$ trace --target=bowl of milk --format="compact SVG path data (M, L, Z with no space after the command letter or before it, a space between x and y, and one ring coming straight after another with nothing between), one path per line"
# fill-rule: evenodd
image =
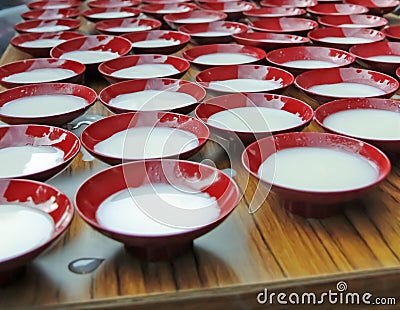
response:
M120 81L143 79L164 77L175 78L179 78L183 76L190 66L189 62L179 57L167 55L155 54L142 54L140 55L132 55L120 57L121 58L108 61L100 65L98 69L105 79L111 83L122 82Z
M304 8L314 6L318 4L318 0L263 0L261 1L260 2L260 6L263 7L289 7Z
M190 36L184 33L176 31L164 30L153 30L151 31L147 31L131 33L122 35L132 43L132 52L136 54L171 54L175 53L179 51L187 45L190 40Z
M161 22L155 19L139 18L126 18L124 19L116 19L100 21L95 24L95 29L101 33L111 35L120 35L130 33L134 33L152 30L155 29L159 29L161 26Z
M385 26L390 22L385 18L378 16L362 14L355 14L353 15L345 15L337 16L327 15L318 17L318 22L322 25L327 27L350 28L369 28L379 30Z
M228 176L216 168L194 162L178 160L147 160L127 163L109 168L100 172L83 183L77 192L75 199L75 205L80 216L92 227L108 237L123 243L128 251L139 258L153 261L168 260L192 250L193 246L193 240L207 233L222 223L235 208L240 198L239 190L235 182Z
M90 125L82 132L81 139L82 145L95 157L106 163L113 165L131 161L164 158L179 158L186 159L198 152L206 142L209 136L209 131L206 125L197 119L186 115L168 112L152 111L139 111L141 112L124 113L105 118Z
M86 69L85 65L78 62L64 59L44 58L35 58L33 59L21 60L0 66L0 84L6 88L10 88L30 84L56 82L64 82L79 83L83 80L83 75Z
M73 218L74 208L68 197L63 193L51 186L43 183L27 180L9 179L11 180L0 180L1 195L0 196L0 241L2 246L0 252L0 285L4 285L15 279L18 274L22 271L25 265L33 260L57 240L68 228Z
M394 78L388 75L375 71L353 68L330 68L328 69L318 69L305 72L297 76L295 80L295 85L310 97L320 103L324 103L335 99L348 98L360 98L379 97L390 98L396 92L399 87L399 82Z
M195 83L183 80L164 78L149 79L125 81L110 85L102 90L99 95L99 100L112 112L117 114L129 112L144 111L168 111L185 114L189 113L206 97L206 91L202 87Z
M269 52L266 57L267 61L273 65L284 69L296 75L309 70L329 68L333 68L346 67L350 65L355 61L355 57L351 54L342 50L332 48L315 46L300 46L296 47L291 47L279 49Z
M211 95L221 95L229 93L255 93L260 92L281 93L294 82L294 78L292 74L284 70L270 66L252 65L231 65L233 66L219 67L214 67L200 72L196 75L195 79L197 83L207 89L207 92Z
M10 125L19 124L39 124L55 126L61 126L66 124L85 113L95 102L97 98L96 92L92 89L82 85L65 83L43 83L41 84L34 84L17 87L4 91L0 93L0 120Z
M246 17L250 19L259 18L282 17L295 16L301 16L305 14L306 12L305 10L300 8L294 7L260 7L262 8L251 9L253 10L244 11L243 14Z
M104 20L119 19L128 18L132 18L140 15L140 10L136 8L128 7L116 7L114 8L92 8L84 11L82 14L86 19L92 22L96 22Z
M400 25L391 25L385 28L381 31L385 34L386 38L390 41L400 41Z
M64 18L59 19L43 20L31 20L22 22L15 25L14 28L17 32L22 33L47 33L65 31L74 30L80 27L80 21L76 19Z
M273 50L286 47L297 46L307 44L311 41L309 38L296 35L288 34L273 33L263 32L245 32L240 34L236 34L232 36L235 41L240 44L245 45L257 47L267 51Z
M348 51L351 46L358 44L364 44L382 41L385 39L385 35L382 32L371 29L355 28L321 28L313 30L308 33L308 36L315 44L344 50Z
M370 69L389 74L395 76L396 67L400 66L400 42L376 42L369 44L356 45L350 48L350 52L357 57L357 62L364 67Z
M190 3L153 3L149 4L144 4L139 7L141 11L141 12L150 17L152 17L162 21L164 16L169 14L182 13L186 13L194 10L198 8L196 4Z
M362 5L368 8L370 14L375 15L382 15L390 13L396 9L400 4L399 0L382 0L378 1L370 0L364 1L366 0L345 0L344 2L348 4L361 5Z
M227 19L232 20L237 20L243 17L243 13L246 11L252 10L257 8L257 7L254 3L246 1L230 1L228 2L217 2L201 3L200 2L199 7L204 10L211 10L224 12L228 16Z
M109 8L124 7L128 7L135 6L139 5L141 1L139 0L95 0L87 2L87 5L92 8L98 7L99 8Z
M178 29L179 31L190 35L192 42L199 45L205 44L228 43L232 42L232 36L241 34L247 32L248 26L244 24L235 22L225 21L218 21L214 22L205 23L197 24L191 24L180 26Z
M68 8L66 9L37 9L28 11L21 14L21 17L26 20L51 20L65 18L77 18L80 14L80 13L79 9L73 8Z
M70 39L84 36L82 33L70 31L65 32L45 33L27 33L21 34L12 38L10 42L11 45L23 52L29 54L34 57L50 57L50 50L54 47Z
M362 197L369 191L374 188L388 176L391 167L390 162L386 155L374 146L356 139L334 134L311 132L297 132L277 135L259 140L248 146L242 155L242 162L247 171L261 182L271 187L272 191L277 194L282 201L282 205L290 212L301 216L318 218L332 216L340 213L346 202Z
M177 29L181 26L188 25L193 25L197 24L208 23L225 20L228 16L224 12L208 10L193 10L193 11L181 13L174 13L165 15L163 19L172 29Z
M56 127L41 125L10 125L0 127L0 179L17 178L23 178L41 181L47 180L60 172L68 166L72 160L80 152L80 141L74 134L66 130Z
M79 7L82 1L78 0L46 0L44 1L34 1L27 3L28 8L32 10L35 9L63 9Z
M334 16L346 15L357 14L363 14L369 11L367 7L363 5L356 4L340 3L319 3L321 4L306 8L307 12L315 16L331 15Z
M389 153L399 153L400 149L400 105L399 101L379 98L349 98L329 102L317 108L315 112L315 120L325 131L348 136L363 140L374 145L383 151Z
M314 114L312 108L304 102L297 99L285 96L261 93L247 94L241 94L239 93L220 96L209 99L200 104L195 111L196 117L208 125L213 133L228 140L232 140L237 137L246 145L253 142L257 139L263 138L275 134L293 131L300 131L310 123Z
M269 18L262 18L250 20L248 23L249 27L255 31L267 32L280 33L287 33L299 35L306 35L309 31L314 29L318 27L318 23L316 21L304 18L296 17L273 17Z
M165 4L178 3L191 2L188 0L146 0L141 2L144 2L142 3L155 4Z
M265 58L266 54L263 50L255 47L236 44L210 44L193 47L183 52L182 56L189 61L199 69L205 69L217 66L225 66L246 64L259 63Z

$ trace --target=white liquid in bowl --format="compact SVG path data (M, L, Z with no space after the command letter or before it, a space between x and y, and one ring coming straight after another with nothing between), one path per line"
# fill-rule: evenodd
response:
M81 51L77 51L66 52L59 57L62 59L67 59L76 61L85 64L98 63L103 62L116 58L120 56L117 52L106 51L96 50L83 50Z
M264 181L288 188L299 190L324 192L327 191L341 191L350 190L367 186L375 182L378 178L378 169L374 163L359 155L333 148L303 147L295 147L281 150L268 157L260 166L258 170L258 174Z
M400 56L396 55L380 55L376 56L369 57L366 59L370 60L382 62L391 63L400 63Z
M110 32L137 32L141 31L150 30L151 28L151 26L145 25L137 26L139 25L131 25L133 26L119 27L115 27L107 28L106 30Z
M386 93L384 91L376 87L364 84L343 82L341 83L327 84L317 85L313 86L308 89L311 92L322 95L345 98L364 97L371 97L383 95Z
M293 68L306 69L325 68L329 68L336 67L339 65L333 62L318 60L296 60L294 61L289 61L282 64L282 65Z
M123 12L107 12L91 14L89 17L92 18L101 19L105 19L120 18L131 17L135 15L135 13L122 11Z
M195 62L199 64L214 65L229 65L249 63L258 61L258 58L249 55L237 53L214 53L210 54L202 55L194 59L194 63Z
M44 68L42 69L36 69L19 73L13 74L3 78L3 81L7 82L16 83L35 83L46 82L57 81L65 79L70 78L77 74L73 71L68 69L58 68Z
M372 39L357 37L352 37L348 36L350 37L327 37L321 38L318 40L322 42L333 43L338 43L351 44L370 43L375 41Z
M179 73L179 70L174 67L175 66L168 64L156 63L154 64L143 64L118 70L112 73L111 72L111 76L119 78L136 79L150 78L170 76Z
M50 25L48 26L44 26L32 28L27 29L26 31L29 32L38 32L42 33L49 32L55 32L68 30L71 28L65 25L54 25L50 26Z
M140 41L132 43L132 47L141 48L158 47L162 47L179 45L181 42L177 40L171 39L172 40L162 39L157 39L153 40L150 40Z
M28 41L23 43L19 46L25 47L40 48L50 48L62 43L66 41L67 40L55 39L38 39L40 40Z
M211 22L217 19L214 17L193 17L191 18L187 18L179 19L173 22L183 24L191 24L202 23Z
M191 34L192 36L201 37L216 37L227 36L232 35L232 32L214 31L209 31L207 32L200 32L192 34Z
M245 79L233 79L229 80L215 81L209 83L208 87L211 89L220 91L229 92L259 92L268 91L280 88L282 85L282 80L267 80Z
M369 28L373 26L374 25L362 24L342 24L338 25L339 27L344 28Z

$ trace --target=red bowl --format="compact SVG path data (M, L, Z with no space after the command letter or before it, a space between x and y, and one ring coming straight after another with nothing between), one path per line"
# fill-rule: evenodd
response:
M223 21L219 21L215 22L196 24L190 24L182 26L178 28L179 31L190 35L192 42L201 45L206 44L229 43L232 41L232 36L240 34L247 32L248 28L245 24L235 22Z
M336 113L349 110L364 109L370 109L400 113L400 102L395 100L376 98L349 98L329 102L317 108L315 112L315 120L325 131L360 139L372 144L385 152L392 153L399 153L400 149L400 139L369 138L366 134L363 135L359 133L352 133L346 130L347 129L334 128L324 123L326 118ZM381 120L378 115L375 120L368 124L369 128L373 128L380 127Z
M389 74L395 76L396 67L400 66L400 42L376 42L376 43L356 45L350 48L350 52L357 57L357 62L368 69L374 70ZM397 60L393 58L385 59L375 59L370 57L378 57L382 56L399 58Z
M253 30L257 31L279 33L288 33L300 35L306 35L309 31L314 29L318 27L318 23L315 21L309 19L293 17L286 17L274 18L265 18L250 20L248 24Z
M182 254L192 249L194 239L205 234L223 222L239 202L240 196L238 187L232 179L216 168L193 162L177 160L153 160L133 162L109 168L95 175L85 182L78 190L75 200L78 214L92 227L108 237L123 243L134 255L146 260L166 260ZM189 193L196 193L203 192L215 198L220 210L217 218L205 224L197 225L197 227L190 227L190 223L182 221L192 216L186 213L182 215L182 209L174 208L167 214L175 214L172 227L183 227L187 229L174 233L159 235L131 234L123 233L108 229L97 222L96 212L102 202L115 193L128 188L136 188L148 184L165 184L180 188L189 188ZM166 223L170 226L171 221L160 217L160 213L149 216L160 223Z
M88 20L92 22L98 22L104 20L118 19L125 18L132 18L137 16L140 14L140 10L130 7L119 7L115 8L95 8L89 9L83 12L82 15Z
M38 58L36 59L30 59L17 61L1 66L0 67L0 84L6 88L10 88L30 84L39 83L60 82L81 83L85 69L85 65L74 61L49 58ZM71 76L66 76L64 79L58 76L54 78L47 76L40 79L36 76L32 76L32 80L22 80L9 79L9 76L16 74L27 72L33 72L33 70L40 70L43 69L60 69L71 70Z
M344 28L319 28L308 33L308 37L316 44L323 46L335 48L345 50L349 50L350 47L356 44L362 44L382 41L385 39L385 35L381 32L374 30L370 29Z
M51 20L67 18L74 18L79 17L80 13L79 9L73 8L70 8L66 9L40 9L32 10L25 12L21 14L21 17L26 20Z
M308 13L315 15L321 16L322 15L330 15L337 16L342 15L363 14L369 12L368 8L362 5L349 4L345 3L323 3L315 6L309 7L306 9Z
M196 5L192 3L173 3L161 4L157 3L155 4L145 4L140 6L140 10L145 14L154 18L161 20L163 19L164 15L171 14L189 12L194 10L198 8L197 7Z
M190 67L190 65L186 60L179 57L159 54L145 54L141 55L131 55L108 61L100 65L98 69L105 79L111 83L115 83L128 80L144 79L161 77L178 78L182 77ZM143 73L144 75L135 75L138 77L116 75L116 71L141 66L151 67L154 71L156 65L169 65L167 69L176 69L173 70L162 72L161 66L159 72L149 71L150 75Z
M161 22L157 20L153 19L139 18L126 18L124 19L117 19L107 20L101 21L96 23L95 29L104 34L113 35L120 35L128 33L132 33L141 32L149 30L158 29L161 27Z
M153 30L151 31L147 31L134 33L122 35L132 43L132 51L137 54L148 54L146 53L155 54L155 53L162 54L172 54L177 52L186 46L190 40L190 36L184 33L180 32L165 30ZM158 40L164 40L165 42L159 45L155 45L149 46L143 43L148 42L153 42L158 44Z
M370 28L379 30L383 27L388 24L388 20L382 17L362 14L363 15L346 15L336 16L330 15L322 16L318 18L318 22L322 25L328 27L351 28Z
M200 72L196 75L195 80L196 82L205 88L211 93L215 95L219 95L229 93L242 92L246 93L253 92L268 92L281 93L288 87L293 84L294 80L293 75L286 71L278 68L258 65L231 65L233 66L214 67ZM240 89L229 89L228 86L223 87L211 84L230 80L237 80L237 79L245 81L246 80L253 80L252 86L257 82L267 81L276 82L276 85L265 85L263 90L262 86L258 89L252 88L246 89L245 84L241 83Z
M307 12L303 9L294 7L261 7L263 8L258 8L246 11L243 12L243 15L248 18L252 19L257 18L281 17L298 16L304 15Z
M263 0L261 1L260 2L260 6L263 7L289 7L304 8L314 6L318 4L318 0Z
M49 0L47 1L34 1L27 4L28 8L32 10L35 9L65 9L70 8L79 7L81 3L80 0Z
M65 19L45 20L31 20L19 23L14 26L15 30L20 33L43 33L56 32L72 30L78 29L80 25L80 21L75 19L63 18Z
M164 4L181 3L190 2L190 0L144 0L141 2L151 4Z
M313 99L321 103L337 99L352 97L382 97L389 98L396 92L399 87L399 82L390 76L379 72L353 68L332 68L328 69L319 69L305 72L297 76L295 80L295 85ZM359 94L356 92L356 88L352 88L352 93L340 94L338 86L334 95L333 93L326 94L319 91L317 92L310 88L314 86L330 84L340 84L338 83L349 83L369 86L380 90L381 94L376 90L374 94L364 91ZM345 85L341 89L348 89L352 85Z
M59 173L68 166L80 150L80 140L71 132L61 128L42 125L11 125L0 127L0 148L3 149L12 147L33 146L50 146L61 150L64 154L63 162L57 163L47 162L33 171L28 171L25 173L19 173L13 176L9 175L7 177L30 179L40 181L45 181ZM13 158L8 158L9 162L12 162ZM2 173L2 178L6 177L6 175Z
M387 39L391 41L400 41L400 25L391 25L385 28L384 28L382 32L386 35Z
M396 0L382 0L378 1L370 0L344 0L344 2L350 4L361 5L366 7L369 9L369 13L373 15L382 15L390 13L396 9L396 7L400 5L400 1Z
M80 51L100 51L116 53L115 58L128 54L131 49L131 43L127 39L120 37L116 36L104 35L91 35L83 37L69 40L53 48L50 53L53 58L60 58L69 57L67 53L71 52ZM104 62L104 60L93 58L89 63L85 62L87 66L89 71L96 71L99 63Z
M201 55L202 56L213 54L221 54L218 56L226 56L225 59L232 60L232 55L239 55L246 56L246 59L243 58L238 61L233 60L228 63L224 63L218 62L217 66L225 66L229 65L242 64L259 63L265 58L266 54L263 50L255 47L241 45L235 44L210 44L208 45L204 45L191 48L185 51L182 56L200 69L204 69L215 66L215 64L211 62L205 62L198 59Z
M35 84L17 87L4 91L0 93L0 120L8 124L38 124L56 126L61 126L66 124L85 113L95 102L97 98L96 92L90 88L79 84L57 83L45 83L41 84ZM52 114L42 112L40 115L35 116L31 116L24 114L17 115L4 112L3 107L13 100L35 96L42 96L45 95L72 95L84 99L85 103L80 109L73 106L62 113ZM44 103L46 100L44 97Z
M222 21L227 18L227 14L221 12L215 11L197 10L193 10L193 11L182 13L168 14L164 16L164 21L173 29L177 29L182 26L193 24L201 24L206 22L210 23L213 22Z
M249 32L240 34L233 35L234 40L238 43L244 45L252 46L256 47L261 48L266 51L273 50L280 48L295 46L306 44L310 43L310 39L308 38L295 35L263 32Z
M350 65L355 61L355 57L349 53L341 50L331 48L314 46L300 46L296 47L292 47L275 50L268 53L266 59L273 65L284 69L296 75L309 70L326 68L345 67ZM325 63L319 63L312 65L304 65L304 63L290 63L294 61L321 61Z
M92 8L108 8L127 7L136 6L140 4L142 2L139 0L96 0L92 1L88 1L87 5Z
M111 155L100 152L95 148L97 144L107 139L113 135L131 128L140 127L149 127L153 128L158 127L178 129L194 134L198 139L198 146L190 147L185 151L172 154L167 154L161 158L178 158L187 159L199 151L207 141L209 136L209 131L207 126L195 118L185 115L168 112L152 111L143 111L139 112L135 112L120 114L108 117L95 122L85 128L81 135L81 143L90 154L107 164L114 165L129 161L155 159L153 158L145 158L143 153L140 157L131 157L126 158L124 155L126 148L123 148L120 155ZM130 138L127 136L124 141L124 145L135 144L136 146L141 143L134 140L132 136ZM159 139L160 146L164 147L174 141ZM146 145L141 146L144 149Z
M20 272L24 266L34 259L53 244L68 228L73 218L74 212L74 208L70 200L65 194L53 187L46 184L28 180L20 180L14 179L12 180L0 180L0 186L2 189L2 194L0 197L0 204L20 205L26 207L38 209L50 215L54 223L54 231L48 240L42 244L11 258L0 261L0 285L4 285L11 281L13 281ZM19 229L22 233L30 233L29 228L21 226ZM49 208L49 201L55 209Z
M230 94L212 98L205 101L198 106L195 111L196 117L205 122L212 132L219 136L233 141L236 136L246 145L251 143L258 139L266 137L271 135L285 132L300 131L308 125L313 118L313 109L303 101L290 97L271 94L259 93L248 94L238 93L234 94ZM273 130L270 129L266 121L265 129L261 131L237 131L226 129L208 122L209 118L216 113L228 110L247 107L252 108L258 107L282 110L297 115L301 119L301 123L297 125ZM250 119L243 119L244 123Z
M110 111L117 114L130 112L159 110L157 111L168 111L185 114L190 112L206 97L206 91L200 86L192 82L182 80L163 78L153 78L155 79L133 80L113 84L105 88L100 92L99 99ZM146 91L147 90L163 91L167 95L173 92L189 95L194 98L194 102L183 105L177 105L179 102L175 102L175 107L170 107L157 105L155 106L137 108L138 104L133 105L134 101L131 101L132 105L131 107L118 105L112 102L112 100L121 95L134 95L138 92ZM157 96L156 94L153 103L158 104L165 102L156 102Z
M375 187L388 176L391 167L390 162L386 155L372 145L350 138L342 136L324 133L310 132L297 132L277 135L259 140L248 146L242 156L242 162L246 169L252 175L262 183L272 186L271 190L277 194L283 201L283 206L292 213L307 217L313 217L320 218L335 215L340 212L344 206L344 202L350 201L363 196L370 190ZM264 180L259 177L258 170L261 164L269 157L279 151L295 147L309 147L324 148L343 151L362 157L376 165L378 172L378 176L376 180L365 185L355 188L339 190L326 190L322 191L306 190L281 185L273 184ZM337 174L331 178L346 178L346 175L341 175ZM311 166L305 168L309 170L314 168ZM325 163L331 165L335 163Z
M229 20L236 20L242 18L245 11L247 11L256 9L256 5L253 3L245 1L229 1L231 2L226 2L202 3L198 6L202 9L205 10L211 10L224 12Z
M51 48L57 45L66 41L74 38L83 37L82 33L69 31L67 32L45 33L28 33L22 34L12 38L10 42L11 45L23 52L29 54L34 57L49 57ZM39 43L33 43L39 40L46 40L46 41L42 41L45 45L35 46ZM58 40L56 41L47 41L48 40ZM33 46L31 45L36 44Z

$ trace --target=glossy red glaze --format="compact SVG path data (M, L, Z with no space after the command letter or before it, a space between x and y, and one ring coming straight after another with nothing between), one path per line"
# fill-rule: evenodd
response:
M232 41L232 35L241 34L247 32L248 28L245 24L235 22L225 21L219 21L215 22L196 24L190 24L178 27L178 30L187 34L190 35L192 42L201 45L206 44L229 43ZM206 32L226 32L226 35L210 36L205 36L202 34Z
M261 0L260 3L261 7L291 7L304 8L314 6L318 4L318 0Z
M319 16L322 15L333 15L335 16L342 15L363 14L368 12L369 11L367 7L360 5L340 3L323 3L315 6L309 7L306 9L308 13Z
M55 147L61 149L64 153L64 161L56 166L49 167L38 172L31 174L14 176L14 178L22 178L31 179L39 181L44 181L56 175L69 165L73 158L77 155L80 150L80 141L74 134L69 131L56 127L41 125L12 125L0 127L0 148L19 146L32 145L39 146L43 145Z
M326 217L334 215L341 211L344 202L353 200L364 195L386 178L390 171L391 166L388 157L378 149L371 145L352 138L332 134L312 132L297 132L277 135L259 140L248 146L242 156L242 162L246 169L256 178L261 182L270 186L271 184L260 179L258 175L259 166L270 156L280 150L296 147L300 147L339 148L344 151L359 155L375 163L379 171L378 177L376 181L366 186L351 190L335 191L309 191L286 187L273 184L271 190L280 196L283 201L284 207L296 214L307 217Z
M356 136L351 136L331 129L324 124L324 120L329 116L338 112L342 111L360 109L371 109L382 110L400 113L400 102L394 100L378 98L348 98L344 99L332 101L318 107L315 112L315 120L326 132L348 136L365 141L372 144L385 152L392 153L400 153L400 140L391 140L369 139ZM371 124L371 126L380 126L378 118L376 124Z
M182 54L183 57L201 69L207 69L205 68L215 67L215 65L200 64L196 62L196 58L203 55L218 53L230 53L241 54L251 56L258 60L250 62L248 63L258 63L265 59L266 54L263 50L255 47L248 46L235 44L210 44L206 45L194 47L187 50ZM222 64L221 64L221 66L227 66Z
M94 22L98 22L103 20L107 20L123 18L132 18L137 16L140 14L140 10L136 8L128 7L119 7L115 8L92 8L84 11L82 14L87 20ZM95 15L97 14L108 13L118 13L121 12L122 14L116 17L99 17ZM124 16L124 14L129 14L128 16Z
M266 51L274 50L280 48L295 46L306 44L310 42L310 38L295 35L264 32L247 32L241 34L233 35L234 40L238 43L244 45L252 46L256 47L261 48Z
M210 82L223 81L233 79L244 79L267 80L281 81L281 85L275 89L272 89L267 92L277 93L281 93L288 87L293 84L294 80L293 75L286 71L278 68L266 66L254 65L233 65L231 66L227 66L213 67L200 72L195 76L195 81L202 86L215 95L219 95L228 93L232 93L232 91L226 91L216 90L209 86Z
M324 38L329 37L339 37L337 38L353 37L367 39L373 42L368 43L383 41L386 35L381 32L375 30L369 29L345 28L321 28L310 31L307 36L315 43L322 46L330 47L345 50L349 50L349 48L356 44L347 42L346 43L324 42Z
M41 31L40 29L34 30L34 28L46 27L59 26L64 26L68 28L69 29L65 29L62 31L74 30L80 27L80 21L75 19L63 18L65 19L43 20L31 20L19 23L14 26L15 30L20 33L37 33L52 32L56 32L54 31L46 31L48 30Z
M92 89L82 85L77 84L59 83L43 83L41 84L35 84L17 87L4 91L0 93L0 120L10 125L19 124L39 124L55 126L61 126L84 114L95 102L97 98L96 92ZM14 116L10 116L2 114L1 108L10 101L31 96L37 96L40 95L73 95L84 99L87 103L81 108L72 110L62 114L38 117Z
M355 61L355 57L349 53L341 50L331 48L314 46L299 46L297 47L292 47L275 50L268 53L266 57L267 61L271 63L272 65L280 67L296 75L304 72L309 70L320 69L322 68L298 68L288 65L284 64L291 61L304 60L312 60L325 61L334 64L334 67L345 67L351 65Z
M217 169L212 167L193 162L177 160L153 160L133 162L112 167L97 174L86 181L78 190L75 200L77 211L82 218L96 230L109 237L123 243L132 250L133 254L141 258L152 260L163 260L170 259L185 252L185 250L190 249L194 239L208 232L219 225L234 209L239 202L240 196L236 183L229 177ZM102 227L97 221L96 212L102 202L111 195L128 187L138 187L149 183L154 184L158 183L185 186L195 189L196 193L200 189L216 199L220 210L218 218L208 224L182 232L165 236L148 236L128 234L122 234Z
M250 20L249 23L249 27L256 31L270 32L277 33L288 33L300 35L306 35L309 31L314 29L318 27L318 22L309 19L294 17L280 17L276 18L270 17L272 18L265 18Z
M80 0L49 0L47 1L34 1L27 4L28 8L32 10L33 9L57 9L72 8L80 6L81 2Z
M378 88L386 94L377 97L382 97L389 98L396 92L399 87L399 82L391 76L379 72L354 68L332 68L330 69L321 69L304 72L296 77L295 82L296 87L305 92L308 96L321 103L322 103L336 99L344 98L343 97L322 95L309 91L310 87L317 85L340 83L345 82L363 84Z
M22 60L14 62L1 66L0 67L0 84L6 88L10 88L30 84L38 83L38 81L33 81L30 83L20 82L22 83L12 82L8 82L3 79L13 74L30 71L35 69L54 68L59 68L71 70L75 72L74 76L62 80L50 81L47 83L54 82L65 82L78 83L82 81L83 75L85 71L85 65L78 62L68 60L49 58L39 58L33 59Z
M202 87L195 83L183 80L163 78L156 78L152 79L148 79L125 81L110 85L102 90L99 95L100 100L111 112L116 113L137 112L137 110L130 110L110 105L109 101L121 94L128 94L146 90L166 90L188 94L195 98L197 102L189 105L170 110L172 112L185 114L191 112L197 105L200 102L205 98L206 92Z
M41 245L27 252L12 258L4 260L0 260L0 285L4 285L9 281L15 280L15 273L22 267L34 259L53 244L67 229L71 223L74 213L74 208L70 200L65 194L53 187L43 183L27 180L12 179L12 180L4 179L0 181L0 188L2 188L2 194L0 197L0 204L19 204L30 207L37 208L50 215L54 222L55 226L54 232L48 241ZM53 210L49 210L44 203L52 199L55 199L53 205L57 207ZM24 233L30 233L25 230ZM22 231L25 228L21 227Z
M186 3L182 2L184 3L169 3L163 4L157 3L145 4L140 6L140 10L145 14L154 18L161 20L163 19L164 15L171 14L189 12L194 10L198 8L197 7L196 5L192 3Z
M175 78L179 78L184 75L187 70L189 69L190 65L186 60L179 57L166 55L156 54L145 54L141 55L134 55L126 56L115 59L105 62L99 66L98 70L104 77L107 80L111 83L115 83L128 80L134 80L130 78L125 78L113 76L112 75L115 71L134 66L138 65L149 64L168 64L173 66L180 72L165 77Z
M120 35L128 33L133 33L140 32L157 29L161 28L161 22L157 20L153 19L139 18L123 18L125 19L120 19L104 20L96 23L95 29L104 34L113 35ZM115 27L122 27L127 29L114 31L110 29Z
M213 22L222 21L227 18L227 14L222 12L206 10L193 10L193 11L182 13L168 14L163 17L164 21L173 29L177 29L181 26L199 24L203 24L206 18L210 23ZM193 20L189 23L185 20L191 19ZM199 19L199 22L196 22L196 19Z
M64 18L75 18L79 16L80 15L80 11L78 9L74 8L69 8L67 9L40 9L32 10L25 12L21 14L21 17L26 20L48 20Z
M367 15L363 14L361 15L345 15L337 16L329 15L318 17L318 21L321 25L329 27L350 28L370 28L379 30L383 27L388 24L388 20L382 17L371 15ZM349 25L349 24L354 26L350 27L342 27L342 25Z
M388 40L393 41L400 41L400 25L392 25L383 29L382 31L386 36Z
M243 17L243 12L255 9L258 7L253 3L245 1L228 1L230 2L225 2L203 3L199 4L199 7L204 10L208 10L221 11L227 14L229 20L235 20L239 19Z
M136 6L140 4L142 2L139 0L94 0L89 2L88 1L87 5L92 8L97 8L95 7L102 8L108 8L127 7Z
M259 8L246 11L242 12L244 13L242 14L248 18L257 18L276 17L280 17L299 16L303 15L307 12L303 9L294 7L261 7L263 8Z
M271 94L259 93L250 94L236 93L216 97L206 100L197 107L195 111L196 117L205 122L212 132L219 136L229 139L233 136L238 138L246 145L251 143L258 139L270 136L272 134L295 131L300 131L306 127L311 121L313 117L313 109L303 101L290 97ZM293 127L277 131L271 131L267 129L263 132L242 132L224 129L211 125L207 124L207 119L214 114L222 111L237 108L242 108L245 107L260 107L284 110L285 111L298 115L302 120L301 124Z
M146 159L147 158L137 158L135 159L119 157L114 157L97 152L94 148L96 144L108 138L114 134L121 131L136 127L164 127L181 129L194 134L198 139L198 145L191 149L182 153L164 157L167 158L179 158L186 159L198 152L206 143L209 136L209 131L207 126L195 118L185 115L168 112L152 111L142 111L138 112L125 113L112 116L97 121L85 128L81 135L81 141L86 150L95 157L108 164L114 165L130 161Z
M373 15L382 15L390 13L396 9L396 7L400 5L400 1L396 0L348 0L344 0L344 2L350 4L361 5L366 7L369 9L369 13Z
M141 2L151 4L164 4L181 3L190 2L190 0L144 0Z
M396 73L396 77L398 78L399 81L400 79L400 65L396 70L395 75Z

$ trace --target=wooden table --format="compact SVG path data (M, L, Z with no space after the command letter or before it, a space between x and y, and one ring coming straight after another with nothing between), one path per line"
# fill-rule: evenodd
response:
M122 244L109 239L94 231L76 215L70 228L58 243L28 266L25 274L9 285L0 289L0 309L12 307L27 308L34 306L50 306L54 308L123 308L154 309L158 306L164 309L205 309L250 309L258 307L286 308L278 303L261 305L255 297L266 288L270 291L292 293L336 291L337 281L346 281L348 288L346 292L370 292L374 297L400 297L400 162L394 162L391 173L378 189L360 200L347 204L343 215L325 219L308 219L291 215L284 210L276 196L265 191L255 193L258 184L237 163L238 154L231 154L237 172L236 179L243 194L241 201L233 213L219 227L197 240L192 252L168 262L142 262L126 252ZM48 182L66 193L72 200L78 186L90 175L109 166L97 161L83 161L80 153L70 167L60 175ZM193 160L201 161L207 159L213 160L220 169L230 166L226 156L214 142L210 142ZM81 258L99 258L104 260L96 270L87 274L77 274L68 270L69 262ZM0 61L1 64L30 57L9 46ZM315 108L317 106L293 87L285 93L305 100ZM101 79L86 83L98 92L108 83ZM98 101L89 113L109 115ZM192 80L197 71L192 68L182 79ZM253 214L249 213L249 203L262 206ZM83 29L87 32L93 31L92 25L83 21ZM321 131L315 123L311 123L306 131ZM298 305L299 308L309 309L310 305ZM331 304L325 302L325 308L332 308Z

